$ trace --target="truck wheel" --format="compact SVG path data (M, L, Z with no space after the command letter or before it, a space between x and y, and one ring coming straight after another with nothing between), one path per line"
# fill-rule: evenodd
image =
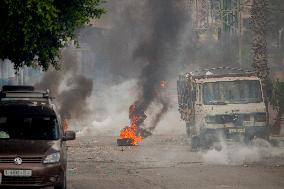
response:
M198 135L200 136L195 136L191 138L191 143L192 149L197 149L206 150L210 148L213 144L213 142L209 140L203 135Z
M54 189L67 189L67 183L66 178L66 174L64 174L64 180L60 185L56 185L55 184Z
M254 136L252 135L246 135L243 137L243 141L241 141L245 143L243 144L249 145L247 144L251 144L251 143L254 138Z
M192 150L198 150L196 149L200 148L200 138L198 136L194 136L192 137L191 138L191 146Z
M209 134L203 134L200 140L200 145L202 148L203 149L211 149L209 148L213 147L214 141L213 136Z
M186 133L188 137L192 136L189 134L191 134L190 129L190 127L186 126Z
M188 137L191 137L192 132L191 134L191 127L194 125L190 122L186 122L186 133Z

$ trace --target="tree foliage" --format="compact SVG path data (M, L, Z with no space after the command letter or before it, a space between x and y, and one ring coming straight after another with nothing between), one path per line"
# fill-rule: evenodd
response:
M64 47L70 39L74 39L76 28L82 26L93 18L99 18L105 11L101 6L102 0L2 0L0 3L0 59L10 59L14 64L15 70L25 65L30 66L40 66L45 70L49 69L49 64L58 69L59 67L60 48Z

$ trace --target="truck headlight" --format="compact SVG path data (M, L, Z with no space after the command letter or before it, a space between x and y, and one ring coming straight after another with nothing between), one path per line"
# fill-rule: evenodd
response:
M206 123L216 123L216 116L206 116L205 119Z
M266 122L266 114L264 113L258 113L260 114L256 114L254 118L255 120L255 122Z
M57 152L46 156L44 160L43 161L44 164L48 164L57 163L60 161L60 154L61 153Z

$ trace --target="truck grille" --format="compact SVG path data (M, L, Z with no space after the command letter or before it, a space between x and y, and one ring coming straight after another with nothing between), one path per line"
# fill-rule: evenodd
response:
M19 157L22 159L22 163L42 163L42 159L44 158L41 157ZM0 163L14 163L14 159L17 157L0 157Z
M44 177L3 177L2 180L2 184L5 185L23 184L32 185L42 184L44 179L42 178Z
M232 123L236 124L237 125L242 125L244 117L244 115L236 114L232 114L230 115L216 115L216 119L215 117L217 123L219 124Z

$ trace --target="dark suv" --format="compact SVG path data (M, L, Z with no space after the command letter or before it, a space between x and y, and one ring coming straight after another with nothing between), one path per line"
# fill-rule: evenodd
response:
M56 189L66 189L66 183L67 149L65 141L75 139L75 133L71 131L64 132L62 122L57 114L49 96L47 91L35 91L33 87L24 86L20 87L10 86L4 86L0 94L0 181L0 187L7 186L43 187L52 186Z

